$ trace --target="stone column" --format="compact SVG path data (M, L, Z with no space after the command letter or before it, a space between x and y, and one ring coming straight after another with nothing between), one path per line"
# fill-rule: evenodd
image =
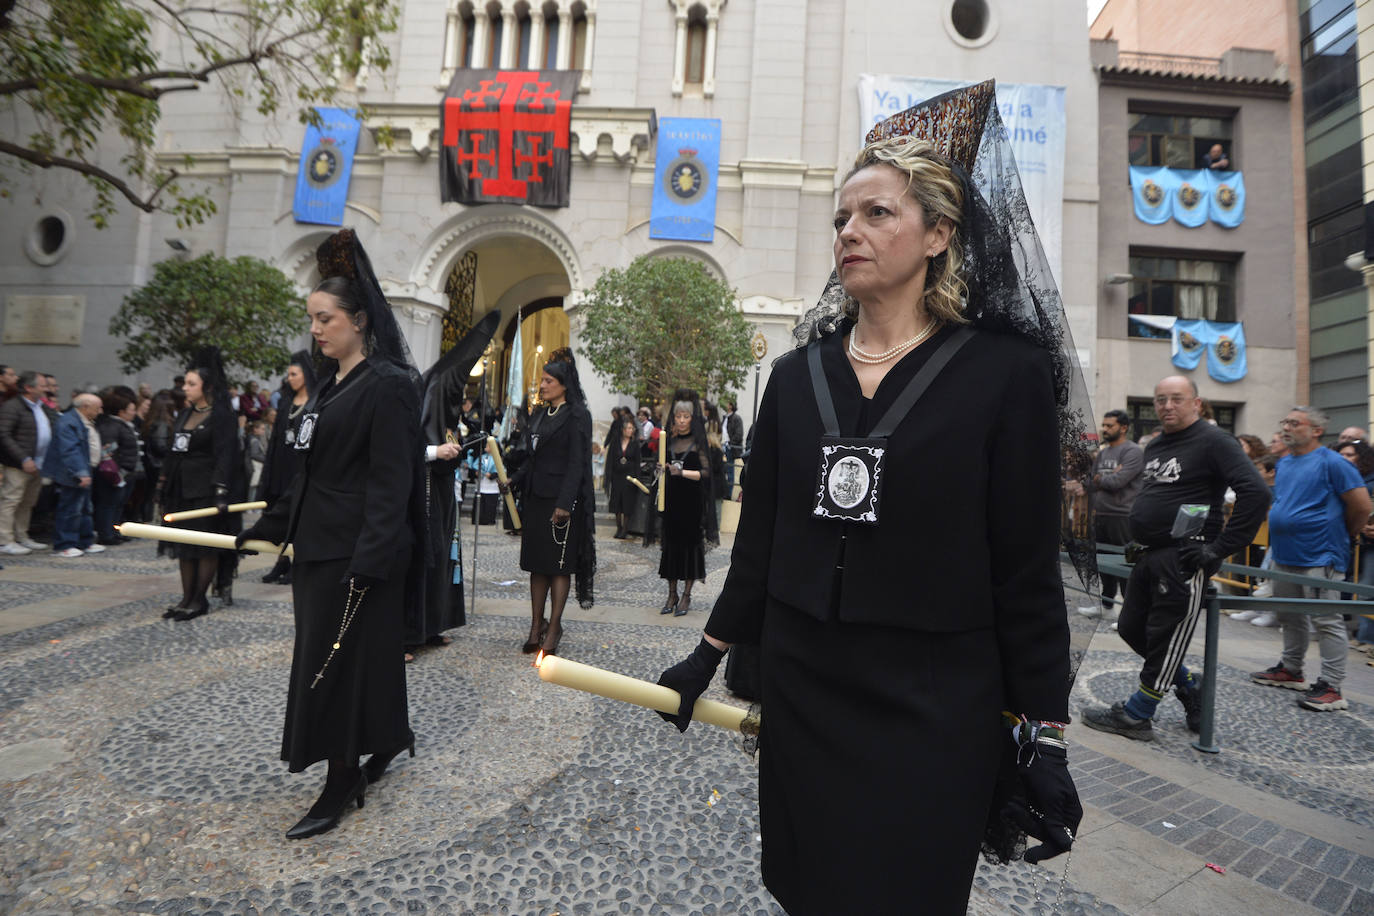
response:
M530 26L529 57L527 64L528 69L536 71L544 69L544 62L543 45L545 21L542 12L536 8L531 10Z
M557 40L556 69L561 70L570 69L570 61L572 30L572 16L570 11L563 9L558 12L559 27Z
M714 8L707 15L706 20L707 28L704 53L703 80L703 95L708 98L714 96L714 76L716 53L717 32L719 16L718 9Z
M675 53L674 58L674 72L672 84L672 95L681 96L684 88L687 50L687 10L679 5L676 14Z
M518 57L519 43L518 26L514 9L504 9L501 15L503 23L500 62L500 69L514 69Z

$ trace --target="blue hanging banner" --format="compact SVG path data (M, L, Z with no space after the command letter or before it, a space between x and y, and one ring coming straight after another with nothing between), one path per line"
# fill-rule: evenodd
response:
M659 120L649 238L711 242L713 239L722 122L718 119L663 118Z
M1243 222L1245 206L1245 191L1242 173L1237 171L1226 172L1208 170L1207 179L1210 185L1209 202L1209 215L1212 221L1226 228L1235 228Z
M1171 218L1173 206L1173 191L1176 185L1176 180L1171 170L1164 167L1147 167L1131 166L1130 171L1130 180L1136 217L1143 222L1154 225L1163 224Z
M1175 186L1173 193L1173 217L1179 223L1190 228L1200 227L1207 221L1210 184L1205 170L1171 170Z
M330 108L316 108L321 124L307 126L302 146L293 210L296 222L342 226L352 166L361 123L353 110Z
M1238 381L1245 377L1247 370L1246 348L1243 327L1240 322L1228 323L1208 322L1211 337L1207 343L1208 355L1207 366L1210 377L1220 382L1229 383Z
M1178 319L1174 322L1171 332L1171 360L1176 367L1187 370L1192 370L1197 368L1211 338L1211 334L1206 321Z

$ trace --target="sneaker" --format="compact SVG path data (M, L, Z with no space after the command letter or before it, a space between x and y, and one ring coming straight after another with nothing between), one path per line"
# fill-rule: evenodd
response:
M1343 710L1348 709L1349 705L1338 689L1330 685L1323 679L1319 679L1304 694L1297 702L1300 707L1314 711Z
M1251 625L1262 627L1274 627L1278 625L1277 613L1271 611L1267 611L1261 613L1256 617L1250 621Z
M1252 682L1262 685L1288 688L1298 690L1306 690L1309 686L1302 676L1301 672L1291 672L1280 663L1264 671L1254 672L1250 675Z
M1103 615L1103 609L1096 605L1091 604L1077 606L1076 611L1080 616L1091 619L1097 619Z
M1118 622L1114 622L1110 624L1109 629L1112 632L1118 632Z
M85 552L78 548L72 547L57 552L56 556L64 558L75 558L83 556Z
M1124 702L1117 702L1109 708L1097 707L1084 709L1081 714L1084 725L1096 730L1120 735L1136 740L1149 741L1154 739L1151 719L1138 719L1126 712Z
M19 539L18 543L29 550L41 550L46 549L47 545L38 542L26 537Z
M1180 687L1175 687L1175 695L1184 708L1186 723L1189 730L1195 733L1200 731L1202 712L1202 687L1203 679L1201 675L1193 673L1193 686L1188 689Z
M0 546L0 553L11 555L26 555L32 552L30 548L24 546L18 543L11 543Z
M97 543L94 543L83 549L86 554L94 554L104 552L107 548Z
M1260 612L1252 610L1245 610L1232 613L1230 619L1235 621L1242 622L1253 621L1253 619L1259 616Z
M1257 598L1273 598L1273 583L1269 580L1264 580L1252 590L1251 596Z

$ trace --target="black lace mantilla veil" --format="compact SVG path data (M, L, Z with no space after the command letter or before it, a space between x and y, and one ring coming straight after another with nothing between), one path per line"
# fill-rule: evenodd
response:
M316 256L321 280L338 276L350 280L364 300L368 320L364 351L372 370L387 374L398 373L406 375L419 390L421 378L404 336L375 275L369 257L352 229L345 228L334 233L318 246ZM326 379L337 370L335 361L322 358L316 351L316 371L319 378Z
M1092 441L1087 438L1094 416L1062 302L1030 214L1009 141L995 103L995 83L991 80L937 96L877 124L865 137L866 143L902 135L930 141L952 162L965 187L964 223L959 232L964 245L967 316L975 327L1027 337L1051 353L1055 375L1060 452L1066 478L1078 478L1093 460ZM833 271L817 305L807 312L792 332L798 347L836 330L842 317L856 315L857 304L847 296ZM1061 532L1062 543L1084 588L1095 592L1098 578L1091 520L1078 519L1078 530L1087 532L1087 539L1075 537L1072 520L1065 516ZM1075 674L1082 652L1076 650L1072 669Z
M1051 353L1054 371L1062 478L1080 478L1093 459L1092 441L1087 438L1094 416L1062 302L1031 217L1007 135L997 108L993 80L939 95L877 124L864 139L866 143L904 135L929 141L950 160L965 189L963 223L959 231L964 250L965 314L974 327L1026 337ZM1021 792L1014 762L1009 756L1003 765L984 837L983 855L991 861L1004 864L1021 857L1025 848L1025 833L1004 814L1007 803ZM834 271L820 299L793 330L798 347L836 331L843 317L857 315L857 304L846 295ZM1098 580L1092 518L1071 519L1066 511L1061 516L1061 548L1069 557L1083 588L1096 593ZM1076 678L1090 635L1072 638L1069 682ZM1086 537L1075 536L1075 522Z

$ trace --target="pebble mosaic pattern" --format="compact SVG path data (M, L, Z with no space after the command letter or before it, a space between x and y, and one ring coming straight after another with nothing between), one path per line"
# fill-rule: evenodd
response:
M1190 746L1195 736L1186 729L1182 705L1169 695L1160 703L1154 722L1154 749L1322 812L1367 827L1374 827L1374 718L1374 709L1352 700L1349 712L1314 713L1296 706L1297 692L1251 684L1247 672L1221 664L1218 670L1216 739L1222 750L1218 755L1201 755ZM1071 712L1093 705L1107 705L1130 696L1138 684L1139 659L1131 653L1095 646L1080 674L1069 704ZM1189 666L1201 670L1200 660L1189 659Z
M242 601L185 625L157 619L171 594L0 637L0 744L57 738L71 756L59 765L0 786L0 913L260 913L781 914L758 876L757 772L734 736L698 725L682 736L649 713L542 683L519 651L527 620L477 615L447 648L425 650L407 671L418 756L400 759L336 831L293 844L281 834L314 801L324 767L293 776L277 758L292 631L287 589L279 601ZM1374 912L1374 859L1304 836L1079 748L1070 757L1086 802L1303 902L1332 913ZM1224 667L1219 692L1224 754L1204 758L1191 749L1178 704L1162 703L1154 749L1359 824L1374 818L1374 742L1368 709L1314 717L1296 708L1287 692L1248 687L1243 673ZM580 621L570 606L563 655L649 679L696 644L694 630ZM969 912L978 914L1120 913L1061 879L1064 861L1046 867L978 865ZM662 595L655 549L599 537L598 603L656 609ZM1091 646L1070 707L1119 699L1134 685L1137 662L1106 629L1069 612L1076 644ZM518 569L518 541L484 527L480 544L479 596L524 598L527 578ZM147 545L129 545L82 562L112 572L167 573L172 565ZM715 549L693 604L709 610L730 557ZM13 560L44 565L67 562L37 555ZM726 699L719 677L708 696ZM1158 828L1166 812L1178 830ZM0 581L1 603L13 584Z

